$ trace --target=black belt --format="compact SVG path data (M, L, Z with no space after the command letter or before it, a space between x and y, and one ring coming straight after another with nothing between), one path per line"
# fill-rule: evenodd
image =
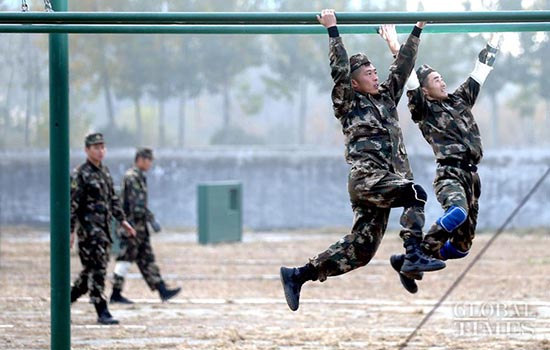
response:
M443 159L441 160L437 160L437 163L443 166L447 166L456 167L464 170L470 172L477 172L478 169L476 165L468 161L455 159Z

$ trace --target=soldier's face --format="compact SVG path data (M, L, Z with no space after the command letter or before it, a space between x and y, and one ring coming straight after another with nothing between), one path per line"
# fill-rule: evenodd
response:
M85 148L85 150L89 160L93 163L97 164L101 162L105 156L106 152L106 150L105 145L101 143L102 144L95 144Z
M425 96L430 99L435 100L442 100L447 99L448 95L446 87L447 87L445 82L442 77L438 72L432 72L427 76L425 86L422 88Z
M144 158L138 157L137 161L136 162L136 166L142 171L147 171L152 167L153 161L153 160L148 158Z
M356 91L364 94L368 94L375 95L379 93L378 88L379 86L378 81L378 77L376 68L371 64L367 65L364 65L357 69L358 72L354 72L352 79L352 88Z

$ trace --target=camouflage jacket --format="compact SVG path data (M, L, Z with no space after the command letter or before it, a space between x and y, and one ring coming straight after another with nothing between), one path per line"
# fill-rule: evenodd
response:
M146 178L143 172L135 166L126 171L122 181L121 194L123 209L130 223L134 224L143 223L154 220L154 215L148 208L148 195Z
M74 232L77 221L84 230L88 231L91 226L100 226L108 231L112 215L120 222L126 220L119 199L114 190L113 181L108 168L104 165L97 167L88 160L73 171L71 183L71 210L70 224L71 232Z
M343 44L341 37L331 37L329 45L329 56L332 76L334 83L332 94L333 109L336 117L341 122L345 138L347 162L353 165L362 167L369 177L369 188L390 172L412 180L412 175L400 126L396 107L402 95L405 83L414 66L419 42L419 38L411 34L390 67L390 73L386 81L379 85L379 95L364 95L353 90L351 81L350 66L348 56Z
M480 132L471 110L476 100L480 90L480 84L470 77L443 101L434 101L426 99L420 87L407 93L409 98L409 108L413 119L418 125L425 139L431 146L437 160L450 159L467 160L477 165L483 156Z

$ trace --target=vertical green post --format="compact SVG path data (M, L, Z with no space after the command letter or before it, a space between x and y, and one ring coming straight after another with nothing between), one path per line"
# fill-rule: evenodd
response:
M68 34L49 34L50 126L50 263L51 279L51 350L70 350L70 258L69 249L70 225L69 221L70 211L69 148L69 79L68 56ZM67 11L67 0L53 0L52 4L55 11Z

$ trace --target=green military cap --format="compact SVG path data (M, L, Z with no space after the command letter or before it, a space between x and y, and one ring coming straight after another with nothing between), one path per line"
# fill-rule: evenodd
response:
M424 86L424 82L430 73L435 72L435 70L431 67L429 65L423 64L425 65L421 65L417 70L416 73L418 77L419 82L421 86Z
M365 53L359 53L350 57L350 73L352 73L359 68L364 65L368 65L372 63L371 62Z
M139 158L153 159L153 150L149 148L145 148L145 147L143 148L138 148L136 152L136 159Z
M85 146L88 147L95 144L100 144L105 143L103 135L100 133L90 133L92 134L88 134L85 138Z

